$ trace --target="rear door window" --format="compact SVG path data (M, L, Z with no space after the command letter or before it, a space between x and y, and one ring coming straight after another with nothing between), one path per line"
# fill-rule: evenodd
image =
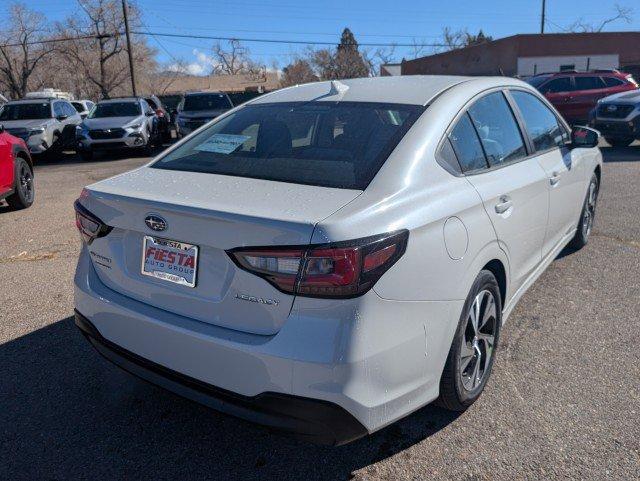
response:
M293 102L248 105L214 123L179 147L152 165L156 168L191 171L333 187L363 190L373 178L396 145L423 111L423 106L413 105L355 102Z
M599 76L577 76L574 78L575 84L575 90L593 90L605 88L605 84Z
M540 152L564 145L565 142L564 131L561 127L555 114L539 99L527 92L514 90L511 94L522 115L527 130L533 142L535 151Z
M502 92L495 92L482 97L469 108L468 112L478 133L488 161L491 166L517 161L527 155L526 148L520 131L513 114Z

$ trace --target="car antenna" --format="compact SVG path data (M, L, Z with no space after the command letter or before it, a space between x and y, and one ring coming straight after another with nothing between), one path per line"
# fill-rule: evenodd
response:
M337 80L332 80L330 84L331 86L328 96L340 95L340 99L346 92L349 88L349 86Z

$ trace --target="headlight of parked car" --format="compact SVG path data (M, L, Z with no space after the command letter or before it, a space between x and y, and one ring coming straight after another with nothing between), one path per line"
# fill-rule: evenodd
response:
M127 126L126 128L133 130L138 130L144 125L141 123L138 123Z
M39 128L30 129L29 134L29 136L40 135L44 133L45 131L45 129L41 127Z

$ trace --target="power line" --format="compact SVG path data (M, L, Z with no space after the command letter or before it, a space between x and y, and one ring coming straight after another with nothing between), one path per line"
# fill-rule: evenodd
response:
M300 45L320 45L333 46L339 43L335 42L315 40L273 39L255 38L243 38L223 36L198 35L188 34L175 34L136 30L131 32L132 34L145 36L175 38L183 38L204 40L235 41L253 43L287 44ZM84 35L69 37L62 37L6 44L0 45L0 47L12 47L26 45L31 45L55 43L86 39L95 39L112 38L124 34L124 32L115 32L111 34L93 35ZM407 43L371 42L358 43L359 46L374 47L446 47L450 45L442 43L425 43L421 42Z
M142 35L152 35L161 37L176 38L204 39L207 40L232 41L262 43L290 44L303 45L337 45L339 42L321 41L313 40L313 41L285 39L244 38L221 36L200 35L186 34L178 34L154 32L147 32L135 31L131 33ZM420 42L410 43L369 42L368 42L358 43L359 46L380 47L446 47L450 45L441 43L424 43Z

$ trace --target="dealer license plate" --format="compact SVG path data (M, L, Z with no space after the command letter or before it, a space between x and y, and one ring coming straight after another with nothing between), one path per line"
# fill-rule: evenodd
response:
M198 254L198 246L176 241L149 236L145 236L143 242L142 263L141 274L157 278L166 281L190 287L195 287L197 276Z

